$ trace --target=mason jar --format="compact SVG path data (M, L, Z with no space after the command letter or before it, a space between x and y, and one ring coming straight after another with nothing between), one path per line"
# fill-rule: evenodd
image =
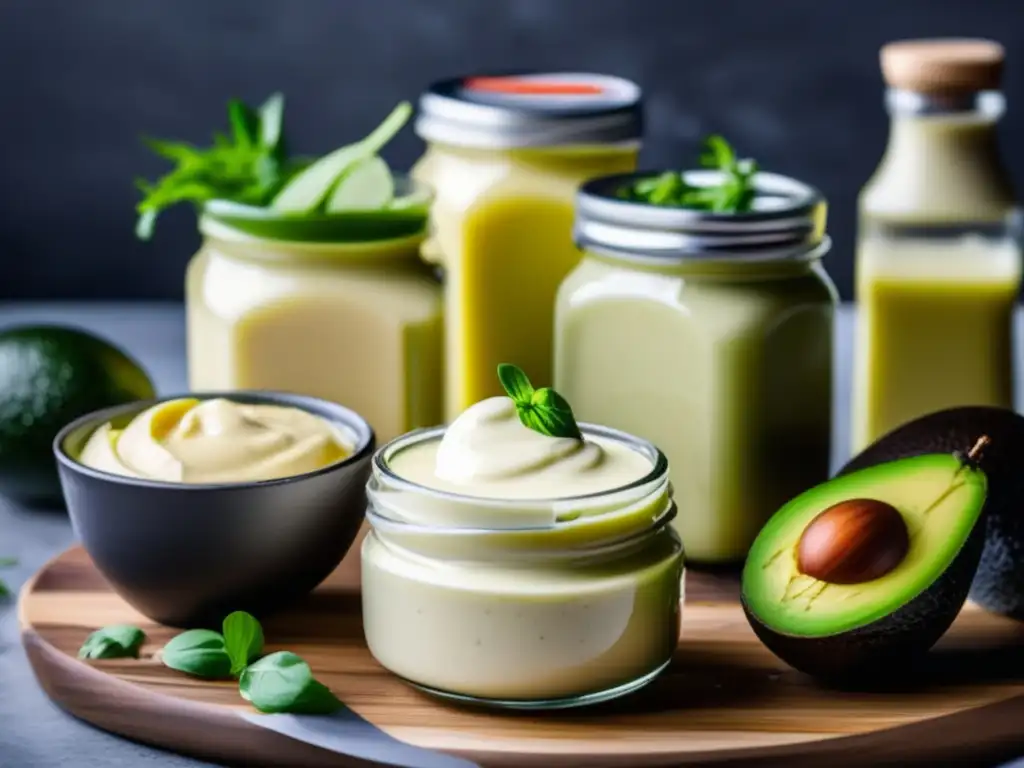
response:
M838 294L820 262L831 245L825 232L826 202L817 190L796 180L760 172L750 213L717 213L625 201L616 192L640 176L622 175L592 180L578 194L574 238L584 253L581 263L560 286L556 312L554 386L571 403L578 419L605 424L635 434L658 445L667 455L679 510L675 523L692 564L740 563L766 519L791 498L829 477L831 447L833 314ZM715 170L684 173L689 184L706 185L721 178Z
M665 456L651 444L616 430L581 424L582 434L621 442L650 460L650 473L630 485L587 496L537 500L478 498L434 489L404 480L391 465L400 452L442 438L445 428L422 429L399 438L376 451L368 488L370 532L361 545L363 624L369 651L385 668L415 686L437 696L504 707L544 709L590 704L623 695L650 682L668 663L678 643L684 564L680 539L670 524L675 512Z
M415 428L441 423L442 383L443 301L439 282L417 256L424 233L401 237L350 242L291 241L254 236L206 214L199 219L203 244L188 266L186 285L187 333L189 385L193 390L270 389L322 398L353 409L368 420L382 442Z
M554 301L559 284L580 260L572 242L573 202L577 187L591 177L634 170L642 133L641 90L634 82L593 73L559 72L511 76L454 78L435 83L421 96L415 131L428 144L411 175L436 191L431 211L431 234L422 247L422 257L444 273L446 311L445 372L445 421L452 421L471 404L502 393L493 373L499 363L514 360L533 381L550 382Z

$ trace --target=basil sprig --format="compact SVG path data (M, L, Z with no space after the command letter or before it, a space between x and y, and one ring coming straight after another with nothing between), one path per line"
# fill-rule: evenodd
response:
M514 364L501 363L497 370L499 380L516 407L521 423L525 426L546 436L571 438L582 440L582 435L576 422L570 405L562 396L549 387L534 389L526 374Z
M78 652L78 659L97 659L138 658L138 652L145 639L145 633L136 626L122 624L103 627L90 634Z
M222 625L223 634L207 629L189 630L178 635L166 644L161 653L162 662L170 668L198 677L216 680L238 678L240 696L262 713L330 714L343 706L328 688L314 678L308 663L292 652L281 651L259 658L264 646L264 632L258 620L246 612L238 611L225 618Z
M165 209L184 202L200 205L210 200L219 199L254 205L264 205L275 195L298 169L296 163L289 160L283 124L284 97L276 92L256 109L237 99L230 100L227 107L231 134L215 133L212 147L200 148L184 142L147 138L142 141L157 155L174 163L176 167L155 182L139 179L134 183L144 196L136 207L138 215L135 235L142 240L151 239L157 217Z
M160 653L160 660L169 668L197 677L214 680L239 679L239 694L260 712L328 715L344 706L327 687L315 679L307 662L293 652L281 651L259 658L264 646L264 634L260 623L250 614L239 611L229 615L222 623L223 634L209 629L195 629L182 632L167 642ZM138 652L145 639L144 631L131 625L111 625L93 632L79 650L78 657L84 659L138 658Z
M734 149L725 138L719 135L711 135L705 139L700 159L700 166L720 171L723 177L717 185L699 186L688 184L679 171L667 171L657 176L641 179L621 189L618 194L623 199L655 205L679 207L716 212L743 212L749 210L755 195L753 178L758 170L758 164L751 158L738 158Z

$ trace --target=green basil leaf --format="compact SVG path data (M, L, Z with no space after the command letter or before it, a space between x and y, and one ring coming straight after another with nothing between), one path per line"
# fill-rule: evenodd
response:
M507 393L517 406L529 403L534 390L526 374L520 368L511 364L503 363L498 365L497 371L499 380Z
M224 638L221 634L210 630L199 629L187 631L176 636L165 645L161 653L162 662L170 668L198 677L209 679L228 679L232 677L231 671L232 667L231 659L226 650Z
M582 435L576 422L570 405L564 398L551 388L543 388L536 391L532 397L533 410L537 417L543 424L547 434L557 437L568 437L582 440Z
M231 662L231 675L238 677L250 662L262 652L264 641L264 635L260 623L252 616L246 612L236 611L226 617L223 622L223 636L225 648Z
M533 394L531 400L532 405L539 408L562 410L567 411L571 414L571 408L568 402L559 394L548 386L537 390Z
M288 712L296 714L321 715L333 714L344 706L331 691L324 685L315 679L306 685Z
M294 653L282 651L268 655L246 668L241 677L239 685L240 695L258 710L265 713L282 713L327 714L342 706L329 690L314 679L309 665Z
M104 627L90 634L78 652L78 658L87 659L137 658L139 649L146 638L142 630L135 626L122 624Z
M543 421L536 412L532 405L525 405L527 406L517 407L517 413L522 424L528 428L542 434L548 435L546 427Z
M0 580L0 597L5 597L10 596L11 592L6 583Z

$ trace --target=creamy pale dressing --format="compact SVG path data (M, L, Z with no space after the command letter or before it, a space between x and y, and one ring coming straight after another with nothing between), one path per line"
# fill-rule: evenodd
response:
M378 464L368 490L372 530L361 549L363 624L369 650L385 668L427 689L481 700L546 702L612 696L645 684L668 662L677 646L684 565L680 539L668 522L674 510L665 464L654 465L654 448L635 439L597 436L588 428L584 440L548 437L522 425L511 398L494 396L473 405L445 429L411 437L409 447L384 450L386 471Z
M402 450L388 460L391 469L402 478L427 487L482 498L527 499L550 499L589 495L626 486L647 476L653 470L650 460L625 444L589 435L582 440L546 436L523 425L510 398L501 396L485 399L465 410L447 429L442 440L420 443Z
M219 398L202 401L190 397L159 403L142 412L121 430L107 422L94 432L80 455L80 461L87 466L124 476L183 483L253 482L301 474L316 470L352 454L352 446L333 424L301 409L285 406L245 404Z

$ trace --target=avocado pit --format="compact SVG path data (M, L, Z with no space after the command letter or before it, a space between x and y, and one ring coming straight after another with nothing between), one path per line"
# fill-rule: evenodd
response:
M879 500L867 498L856 498L834 504L817 515L806 527L797 543L797 567L800 573L828 584L848 585L865 583L879 578L895 569L904 559L909 549L909 532L904 518L894 506Z

